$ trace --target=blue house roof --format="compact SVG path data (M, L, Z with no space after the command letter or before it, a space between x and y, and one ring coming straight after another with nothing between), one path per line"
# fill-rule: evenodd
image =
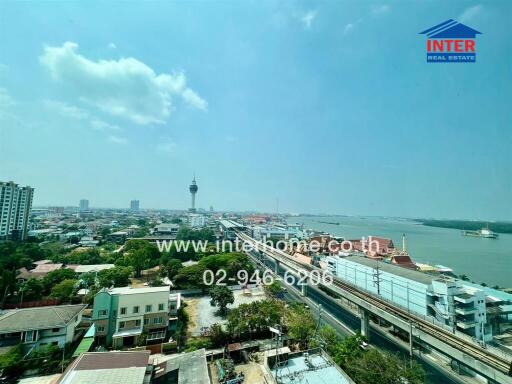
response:
M449 20L428 29L419 34L426 34L430 38L474 38L478 34L482 33L452 19Z

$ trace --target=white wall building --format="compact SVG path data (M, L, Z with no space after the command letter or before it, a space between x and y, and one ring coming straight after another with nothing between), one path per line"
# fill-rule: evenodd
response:
M65 344L74 341L76 336L75 329L82 319L82 314L87 305L80 304L78 305L68 305L41 307L20 309L9 311L4 314L0 317L0 345L14 345L21 342L27 349L51 344L56 345L62 348Z
M360 256L349 256L345 257L333 256L327 256L325 260L330 271L339 278L396 304L422 316L430 317L439 323L467 334L478 340L492 341L492 327L487 323L486 308L486 296L483 290L465 285L463 281L443 276L436 276Z
M191 228L201 228L205 226L206 224L206 217L203 215L192 213L188 215L188 222Z
M28 186L21 187L11 181L9 182L0 182L0 239L6 239L10 237L14 237L18 239L25 239L28 235L28 230L29 218L32 205L34 189Z
M170 295L169 286L159 287L135 288L127 287L108 289L103 289L95 296L92 319L96 328L96 337L99 344L113 345L114 348L136 344L144 331L147 335L146 341L162 340L166 337L170 316L175 317L180 304L180 296Z

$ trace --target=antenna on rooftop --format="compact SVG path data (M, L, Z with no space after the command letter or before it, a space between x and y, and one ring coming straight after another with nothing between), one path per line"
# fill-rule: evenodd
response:
M402 238L402 249L403 253L406 253L407 252L406 247L406 237L405 233L403 233Z

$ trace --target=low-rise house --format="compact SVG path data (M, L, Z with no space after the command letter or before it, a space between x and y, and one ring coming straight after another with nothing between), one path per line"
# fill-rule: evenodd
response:
M179 224L170 223L168 224L160 224L154 227L153 231L151 232L155 235L165 235L176 236L179 230Z
M113 264L103 264L85 265L75 264L73 265L68 265L67 268L72 270L78 274L94 272L99 272L103 270L114 268L116 266Z
M67 343L74 341L78 335L76 332L76 328L82 319L82 314L87 305L80 304L78 305L70 305L52 306L20 309L9 311L4 314L0 317L0 346L14 345L21 342L28 349L50 344L62 347Z
M87 383L110 384L143 384L150 383L153 369L153 365L149 364L150 351L118 351L114 352L91 352L83 353L75 360L70 364L60 378L57 384L83 384Z
M134 288L128 287L108 289L103 289L95 296L92 319L96 328L96 340L98 344L112 346L116 348L131 346L145 340L148 343L160 341L166 338L170 317L175 317L180 304L180 298L170 294L168 285L163 287L154 287Z
M149 359L153 361L154 367L154 373L153 384L159 384L175 383L178 384L209 384L211 381L209 376L205 348L191 352L171 355L154 355Z

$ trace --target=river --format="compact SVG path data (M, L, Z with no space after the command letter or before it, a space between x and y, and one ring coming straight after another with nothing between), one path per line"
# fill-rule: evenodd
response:
M407 249L414 261L433 265L440 264L452 268L456 275L467 275L472 282L479 283L485 283L489 286L512 287L512 234L500 234L498 239L491 239L462 236L461 231L456 229L429 227L408 219L367 217L325 216L301 216L288 218L288 223L303 223L306 228L327 232L337 236L342 236L346 239L359 239L363 236L368 237L369 235L388 238L392 239L396 247L401 247L404 232L407 240ZM329 223L340 223L338 225Z

